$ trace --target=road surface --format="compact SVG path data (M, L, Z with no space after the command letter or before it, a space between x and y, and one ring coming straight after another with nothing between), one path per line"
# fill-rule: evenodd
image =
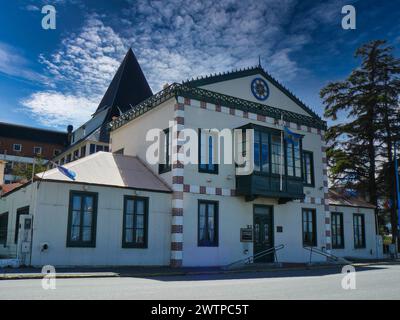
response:
M0 299L400 299L400 265L390 265L382 264L357 269L356 276L356 290L344 290L341 284L344 276L339 268L331 269L282 271L209 275L175 276L169 276L149 278L134 278L130 277L114 278L56 279L56 289L43 290L42 285L42 280L0 280Z

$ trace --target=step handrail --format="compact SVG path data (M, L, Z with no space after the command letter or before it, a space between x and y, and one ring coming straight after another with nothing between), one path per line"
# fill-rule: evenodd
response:
M224 269L228 269L237 264L241 265L242 264L249 264L255 260L269 254L274 253L275 258L275 262L278 262L276 251L278 251L284 248L285 247L284 244L280 244L280 245L272 247L257 253L249 257L244 258L227 265L227 266L224 267Z
M309 262L311 265L312 261L312 254L314 253L327 257L329 261L330 260L337 262L338 262L341 260L344 262L350 262L345 259L334 255L325 251L319 249L315 247L309 246L303 246L303 248L309 251L310 251L310 258Z

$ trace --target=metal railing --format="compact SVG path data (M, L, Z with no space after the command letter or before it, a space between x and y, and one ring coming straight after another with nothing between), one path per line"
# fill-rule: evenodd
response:
M311 265L312 261L312 257L313 253L324 256L325 257L329 260L327 261L337 262L350 263L352 263L347 260L343 258L339 257L327 252L314 247L308 246L303 246L303 248L309 251L310 251L310 257L309 262Z
M278 262L278 260L276 252L284 248L285 247L282 243L280 245L272 247L263 251L259 252L256 254L246 258L242 259L239 260L225 266L224 269L232 269L232 268L252 263L257 259L273 253L274 254L275 262Z

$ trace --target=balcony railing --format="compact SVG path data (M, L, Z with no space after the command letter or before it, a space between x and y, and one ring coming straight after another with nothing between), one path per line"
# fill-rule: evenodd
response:
M303 182L301 178L291 177L286 175L282 176L282 189L280 186L280 175L267 175L254 172L253 174L247 175L236 175L236 190L238 195L242 195L251 198L260 197L278 198L280 202L285 202L296 199L303 199L305 195L303 191Z

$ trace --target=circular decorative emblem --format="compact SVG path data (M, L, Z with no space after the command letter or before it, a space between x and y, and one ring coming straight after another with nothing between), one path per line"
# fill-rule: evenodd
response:
M267 83L263 79L259 78L256 78L252 81L251 86L251 90L254 96L259 100L263 101L267 99L269 95L269 89Z

